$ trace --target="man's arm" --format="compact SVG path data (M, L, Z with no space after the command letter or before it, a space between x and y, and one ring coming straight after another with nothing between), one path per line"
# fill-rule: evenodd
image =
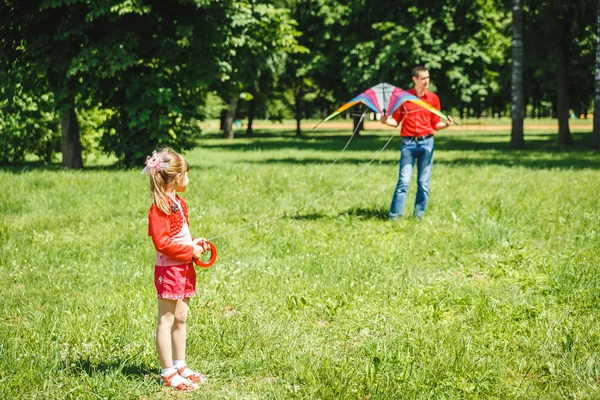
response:
M446 129L447 128L453 124L453 120L451 116L448 116L448 118L446 121L442 121L438 122L435 126L435 129L438 130Z

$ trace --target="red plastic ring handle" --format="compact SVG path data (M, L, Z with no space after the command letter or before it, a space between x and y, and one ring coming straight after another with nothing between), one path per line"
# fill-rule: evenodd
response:
M199 259L197 258L193 258L194 263L198 266L202 268L209 268L215 261L217 257L217 252L216 248L213 243L212 243L208 241L203 242L209 245L209 251L211 252L211 256L209 260L207 262L203 262ZM197 244L200 245L200 243Z

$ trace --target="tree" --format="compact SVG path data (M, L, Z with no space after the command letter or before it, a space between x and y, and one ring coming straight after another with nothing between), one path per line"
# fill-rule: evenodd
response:
M572 19L568 9L558 17L558 30L560 33L556 44L557 50L556 54L557 56L557 103L556 103L559 126L558 139L559 144L572 144L573 142L569 127L569 106L568 102L569 96L568 76L569 48L572 38L570 33L571 23Z
M523 116L523 111L524 107L522 79L523 71L523 52L522 29L522 5L521 0L513 0L513 14L512 23L513 29L512 52L512 75L511 98L512 96L511 108L512 126L510 147L514 149L520 149L524 147Z
M54 110L54 102L52 94L48 90L42 95L36 94L27 84L28 80L20 76L8 76L4 75L1 80L4 86L0 88L0 164L6 164L23 162L27 154L33 154L40 158L43 162L50 163L57 149L57 145L60 141L59 123L58 118Z
M292 93L294 113L296 124L296 136L302 136L301 121L307 112L308 97L314 97L315 86L311 76L314 70L315 62L320 56L319 49L319 32L323 30L323 21L319 14L320 8L320 3L312 0L294 0L288 2L291 9L291 14L298 24L298 29L302 34L298 38L299 45L308 50L290 54L287 58L281 81Z
M227 100L228 106L223 128L223 137L233 139L233 131L232 126L236 113L241 93L248 92L252 93L252 89L258 89L257 82L262 73L277 64L276 58L286 53L291 53L305 50L299 46L296 38L299 34L295 28L297 24L289 15L289 10L255 0L248 1L236 1L228 12L230 30L226 34L226 48L222 62L226 70L217 86L217 90L222 98Z
M103 2L90 2L96 26L90 31L91 43L82 54L78 69L84 74L100 68L100 74L96 75L95 101L115 111L105 123L107 129L101 143L105 149L117 155L122 165L129 167L139 165L154 148L168 146L180 151L193 147L200 131L194 120L202 120L201 108L209 87L222 75L221 59L225 34L227 29L226 11L230 5L229 1L211 2L188 0L148 0L142 3L118 3L107 8Z
M600 150L600 0L597 0L597 9L596 14L597 18L596 29L596 49L595 56L596 54L595 65L595 87L594 110L593 135L593 147Z
M193 123L194 118L201 119L198 110L208 86L222 75L218 56L222 54L223 31L227 29L224 10L231 4L228 0L217 2L189 0L147 0L139 2L112 0L101 2L90 2L83 0L50 0L25 2L5 0L0 11L3 37L0 42L3 57L16 61L5 72L33 71L32 75L44 78L53 94L56 109L60 111L63 142L63 165L68 168L81 168L81 145L75 108L100 106L114 110L106 122L106 132L102 139L102 145L105 151L115 154L124 166L138 165L157 146L170 146L178 150L192 147L199 131Z
M280 119L276 112L271 115L273 100L284 97L285 89L285 84L281 81L285 71L286 60L289 54L281 52L272 55L270 59L265 60L265 62L255 66L255 75L253 81L249 82L248 91L240 93L240 98L247 101L238 103L242 108L246 108L248 121L246 136L253 136L253 122L257 115L264 117L268 116L273 119Z
M577 0L566 2L550 2L543 0L528 0L524 15L524 37L528 37L524 44L525 52L528 56L525 61L527 74L525 80L528 84L530 94L532 90L538 99L544 96L552 100L559 123L558 142L567 145L573 143L569 127L570 109L580 110L586 98L591 98L591 87L582 76L592 76L595 31L589 28L595 25L596 0Z
M417 5L408 0L383 1L353 0L337 6L330 4L335 16L330 18L336 28L324 28L332 33L328 45L331 52L323 51L331 67L328 71L340 70L346 98L384 80L403 88L411 82L411 68L418 64L424 64L432 71L432 89L440 94L444 108L465 110L465 115L472 112L480 115L486 106L502 90L499 81L506 51L510 46L508 35L508 18L497 0L481 0L476 2L465 0L450 2L434 1ZM337 83L338 77L328 79ZM335 97L343 95L337 91Z
M353 4L341 3L335 0L294 0L290 2L294 17L298 22L298 30L303 33L298 39L300 45L308 49L308 52L299 52L290 55L285 74L285 81L292 93L296 123L296 135L300 136L302 132L300 126L302 118L309 116L316 116L322 119L334 105L341 99L348 100L348 90L344 82L345 77L343 59L344 55L355 43L355 37L344 37L349 31L348 25L352 23L348 18L348 12L353 9ZM357 31L362 29L363 25L355 27Z
M78 99L88 96L87 87L79 84L79 76L69 73L72 62L85 42L84 36L85 14L77 7L73 7L67 12L60 12L56 2L40 1L30 1L26 2L6 0L2 4L0 10L3 37L0 42L2 58L14 61L3 65L5 75L16 75L23 76L27 74L35 78L31 85L33 92L48 93L41 88L48 88L52 93L56 108L60 113L62 138L63 168L82 169L81 144L79 140L79 129L74 110Z

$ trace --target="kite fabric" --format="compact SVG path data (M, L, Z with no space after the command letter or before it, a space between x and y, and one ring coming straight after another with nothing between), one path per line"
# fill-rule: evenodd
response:
M372 110L385 116L391 116L404 102L409 101L437 115L444 120L449 119L446 115L434 107L422 100L418 97L390 84L384 83L380 83L368 89L340 107L318 124L318 125L331 119L348 109L357 104L362 103Z

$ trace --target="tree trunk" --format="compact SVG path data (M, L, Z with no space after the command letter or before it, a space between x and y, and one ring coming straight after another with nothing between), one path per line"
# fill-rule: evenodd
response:
M592 146L596 149L600 149L600 0L597 0L597 26L596 49L595 72L595 89L594 108L593 129Z
M482 114L482 104L479 102L477 102L474 109L474 113L476 118L481 118Z
M83 169L82 152L82 148L80 140L80 133L79 126L73 103L71 100L62 111L60 120L61 128L62 163L63 168L70 169Z
M359 136L361 130L364 130L364 118L361 118L361 116L353 115L353 131L355 136Z
M302 136L301 123L301 118L297 117L296 120L296 135L297 137L301 137Z
M302 91L301 89L297 89L294 94L295 106L296 131L296 136L298 137L302 136L301 126L302 112L302 106L301 102L302 96Z
M569 127L569 106L568 101L569 97L568 86L568 48L570 45L570 21L571 19L567 10L565 15L559 19L560 23L560 28L562 33L557 48L558 52L557 63L557 100L556 109L559 126L558 139L559 144L566 145L574 144L573 143Z
M249 103L248 112L248 124L246 132L246 136L253 136L254 132L253 131L253 121L255 116L256 110L256 101L254 97Z
M223 129L223 138L232 139L234 138L233 124L235 119L238 104L239 100L239 96L236 94L231 97L228 104L228 108L225 117Z
M223 109L220 114L220 122L219 129L222 130L224 129L226 116L227 116L227 110L225 109Z
M521 0L513 0L512 43L512 66L511 89L511 112L512 124L510 148L515 149L520 149L524 148L523 113L524 106L522 77L523 73L523 52L522 29L522 5Z

